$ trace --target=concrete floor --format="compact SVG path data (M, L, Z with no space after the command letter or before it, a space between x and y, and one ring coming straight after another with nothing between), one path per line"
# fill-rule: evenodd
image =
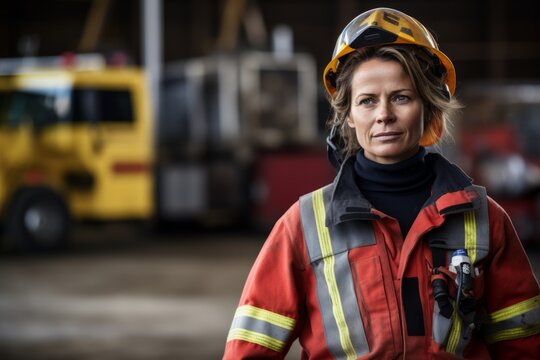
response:
M101 226L78 234L70 250L62 254L11 256L3 255L0 259L0 359L168 359L205 360L221 358L227 332L247 274L264 240L263 236L239 236L232 234L207 234L169 235L150 240L145 234L128 227ZM540 253L530 253L536 272L540 276ZM298 346L294 346L287 360L298 359Z
M0 260L0 359L219 359L223 351L226 335L248 271L262 243L263 238L229 235L178 235L148 240L129 229L101 227L78 237L68 253L40 256L3 256Z

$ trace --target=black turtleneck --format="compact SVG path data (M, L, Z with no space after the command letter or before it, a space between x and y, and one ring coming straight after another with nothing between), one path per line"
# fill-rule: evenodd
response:
M426 164L425 159L426 152L424 148L420 148L419 152L414 156L406 160L393 164L380 164L365 158L363 151L359 151L356 156L355 167L356 181L362 193L374 208L396 219L399 224L404 239L423 205L430 196L434 177L434 173L430 166Z

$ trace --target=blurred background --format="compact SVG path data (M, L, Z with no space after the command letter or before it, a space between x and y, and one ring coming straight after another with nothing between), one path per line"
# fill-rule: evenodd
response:
M453 141L436 149L461 166L509 212L538 277L540 273L540 120L540 47L534 6L528 1L484 0L480 1L226 0L18 0L4 3L0 10L0 210L2 249L0 256L0 358L5 359L219 359L245 278L272 224L301 195L328 183L335 173L326 160L324 141L329 108L320 77L342 28L355 16L376 6L392 7L414 16L436 35L441 49L454 61L458 75L457 96L465 105L462 118L453 125ZM296 344L287 359L299 359Z

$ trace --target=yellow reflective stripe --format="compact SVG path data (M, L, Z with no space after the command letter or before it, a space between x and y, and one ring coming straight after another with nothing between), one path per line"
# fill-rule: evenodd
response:
M526 312L540 307L540 294L530 299L523 301L502 309L494 312L488 315L488 323L494 323L506 320L508 319Z
M510 340L529 336L534 335L540 332L540 323L530 327L520 327L511 329L503 330L487 336L485 338L486 341L491 344L492 343L504 340Z
M455 309L452 315L452 326L446 348L446 351L450 353L455 354L459 341L461 330L462 325L461 320L456 310Z
M323 191L321 189L313 193L313 205L315 216L316 224L324 265L324 273L329 292L332 303L332 309L337 325L341 344L348 359L357 359L356 353L351 340L349 330L345 319L340 296L334 271L334 266L335 260L333 255L329 232L325 224L325 210L323 198Z
M464 213L464 245L470 259L471 265L475 264L476 256L477 236L475 211L469 211ZM455 354L461 334L462 322L456 310L455 310L452 317L452 325L446 351Z
M264 334L259 333L239 328L230 330L227 341L234 340L241 340L246 341L257 344L270 349L274 351L279 352L285 347L285 343L281 341Z
M469 211L464 213L464 221L465 247L468 253L471 263L471 265L475 263L476 257L476 249L477 243L476 245L477 240L476 235L476 220L474 211Z
M296 320L264 309L259 308L249 305L243 305L238 308L235 314L235 317L242 316L248 316L259 320L264 321L283 328L291 330L295 327Z

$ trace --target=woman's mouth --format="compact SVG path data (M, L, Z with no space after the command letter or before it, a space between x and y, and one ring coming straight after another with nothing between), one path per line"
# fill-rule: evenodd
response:
M394 140L400 137L402 133L403 132L398 132L391 131L387 132L383 132L375 134L373 137L374 138L381 141L389 141Z

